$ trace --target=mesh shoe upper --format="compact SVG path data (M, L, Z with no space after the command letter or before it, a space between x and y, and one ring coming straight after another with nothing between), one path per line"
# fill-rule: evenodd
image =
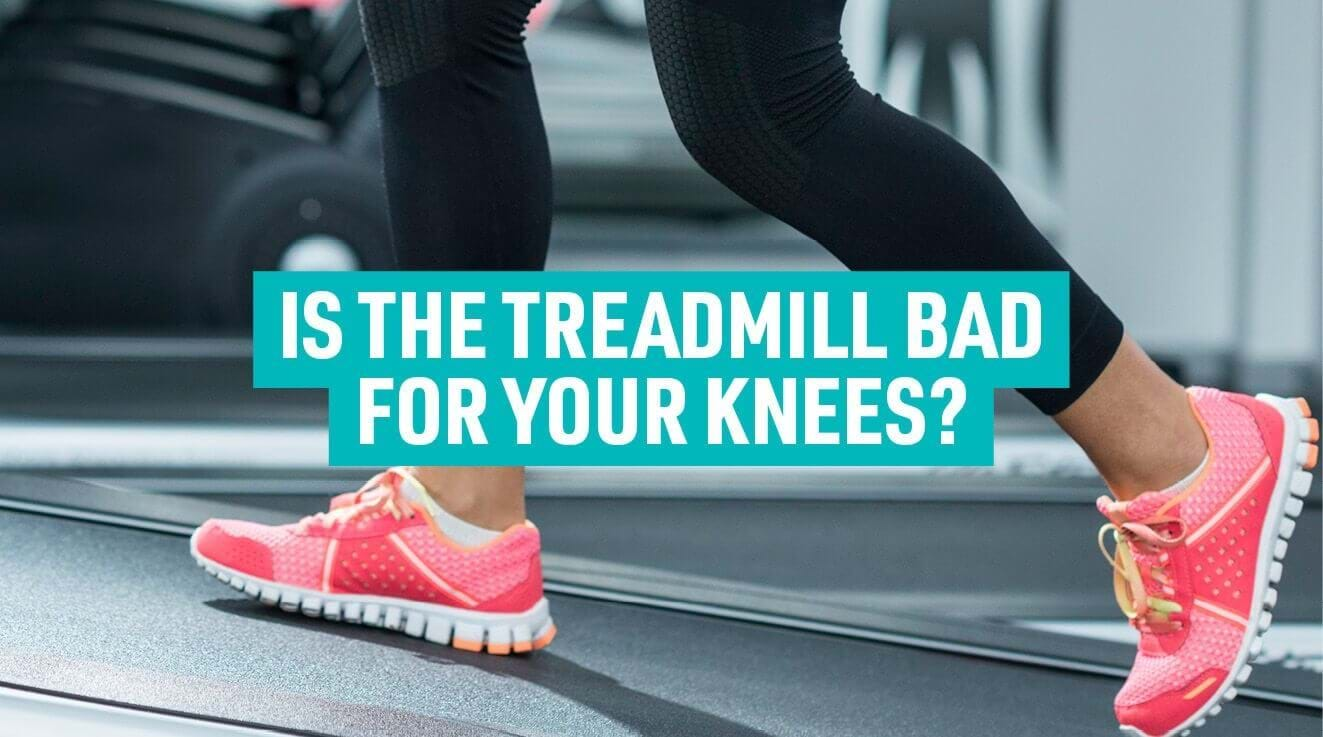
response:
M1277 412L1248 397L1202 388L1190 389L1191 403L1208 437L1209 457L1201 474L1187 486L1146 493L1126 504L1099 499L1099 508L1110 520L1124 551L1119 551L1119 568L1131 568L1118 576L1118 599L1141 633L1139 649L1130 675L1115 701L1118 719L1152 734L1166 733L1201 708L1216 692L1211 686L1224 680L1251 633L1249 619L1255 592L1262 529L1275 486L1282 425Z
M197 553L215 563L259 580L329 593L378 595L487 611L523 611L541 600L540 535L532 524L516 525L485 545L464 549L446 538L427 515L426 509L393 493L373 494L360 504L347 506L288 525L271 526L236 520L210 520L199 529L194 538Z

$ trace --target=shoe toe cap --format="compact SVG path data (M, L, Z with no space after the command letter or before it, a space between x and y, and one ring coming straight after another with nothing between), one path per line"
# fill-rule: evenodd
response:
M1134 729L1152 737L1167 735L1198 712L1219 693L1217 686L1225 680L1226 671L1211 669L1201 673L1182 685L1173 687L1149 699L1137 702L1125 699L1126 691L1122 691L1115 705L1115 714L1120 725Z
M247 575L270 580L273 576L273 562L272 550L261 540L268 528L254 523L235 520L212 519L206 522L196 530L193 536L194 549L199 556L214 563Z

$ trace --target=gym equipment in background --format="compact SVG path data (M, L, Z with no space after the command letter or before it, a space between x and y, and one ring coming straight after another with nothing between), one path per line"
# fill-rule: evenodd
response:
M0 158L9 164L0 173L0 248L11 268L0 270L0 322L70 326L218 325L237 328L248 321L250 271L300 265L381 268L392 264L385 200L376 159L370 76L352 3L325 11L281 7L241 16L154 0L38 0L19 13L0 36Z

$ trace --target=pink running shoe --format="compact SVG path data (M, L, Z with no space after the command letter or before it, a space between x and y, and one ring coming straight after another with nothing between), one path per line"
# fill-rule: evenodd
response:
M208 520L191 535L191 551L200 566L223 582L267 604L312 616L391 629L464 650L497 654L521 653L546 647L557 633L543 594L539 531L529 522L513 526L491 542L465 549L443 536L421 499L422 486L402 469L392 469L376 477L360 500L288 525L270 526L235 520Z
M1131 673L1114 701L1121 732L1136 737L1186 735L1222 709L1251 674L1250 660L1259 654L1262 634L1270 624L1287 545L1312 480L1309 470L1317 463L1319 427L1304 401L1261 394L1255 398L1204 388L1188 390L1192 407L1208 439L1209 457L1195 480L1186 487L1145 493L1128 503L1101 496L1096 505L1109 522L1099 531L1099 543L1115 570L1114 582L1118 604L1141 634L1139 648ZM1117 544L1115 556L1109 555L1103 538L1110 532Z

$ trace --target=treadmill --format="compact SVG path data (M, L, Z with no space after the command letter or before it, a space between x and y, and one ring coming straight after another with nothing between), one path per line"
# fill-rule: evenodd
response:
M1115 734L1109 706L1134 654L1130 645L1050 631L1027 621L1036 616L1119 620L1089 535L1096 523L1087 501L1098 487L1068 463L1010 469L877 471L861 478L828 471L545 469L530 470L530 515L544 530L546 587L562 631L552 647L527 657L474 656L393 632L327 622L261 605L201 574L187 554L187 533L203 519L220 516L280 523L325 505L326 497L361 480L361 469L330 469L301 456L277 463L325 440L307 432L324 420L321 393L251 391L244 341L237 339L58 338L9 335L0 344L0 434L7 448L0 463L15 472L0 476L0 577L6 592L0 607L0 705L39 719L127 719L147 734L193 728L338 735L487 734L552 735L928 735ZM1235 704L1199 731L1203 735L1316 734L1323 725L1319 673L1286 658L1258 664ZM1319 627L1320 511L1315 494L1300 522L1277 620ZM999 411L999 444L1011 449L1043 428L1008 398ZM807 529L811 544L788 546L784 540ZM157 453L141 437L170 438Z
M157 296L138 279L96 281L87 275L135 254L76 241L123 221L124 208L169 193L126 180L111 204L47 243L67 260L50 275L70 285L67 295L34 285L41 270L0 270L0 301L24 296L46 321L70 299L128 326L157 319L157 332L96 336L0 331L0 730L0 734L337 735L934 735L1115 734L1110 705L1134 654L1126 644L1056 632L1044 622L1119 620L1092 541L1098 480L1010 394L998 404L999 464L991 469L829 470L687 469L531 469L529 511L544 531L546 587L562 631L550 648L527 657L477 656L384 630L316 620L254 603L200 572L188 555L187 534L206 517L236 517L278 523L324 507L329 494L358 486L364 469L325 468L325 397L320 391L252 391L247 340L183 330L157 299L201 298L199 323L243 307L206 278L227 261L199 270L170 252L153 256L151 277L189 289ZM129 123L121 147L174 146L160 159L193 165L238 154L232 135L281 151L349 151L352 125L337 127L301 113L302 94L257 100L272 89L208 69L159 68L160 58L110 54L106 44L44 50L32 40L35 55L0 55L0 106L41 99L70 111ZM598 217L588 221L558 218L553 268L599 267L604 253L630 269L663 252L682 267L737 268L754 256L781 268L832 268L817 250L765 223L659 223ZM1316 735L1323 726L1323 701L1317 672L1289 654L1260 663L1238 700L1198 734ZM29 18L32 23L72 22L191 43L286 74L310 46L261 49L182 25L127 20L111 11L158 7L149 0L64 0L65 17ZM0 201L5 243L47 244L4 209L40 205L39 158L73 150L110 156L61 116L41 112L19 120L44 148L8 158L38 188ZM1300 521L1276 617L1318 631L1319 610L1320 509L1316 492ZM162 116L216 135L217 146L163 142ZM203 16L234 28L285 31L276 18ZM207 89L212 82L232 88L168 105L152 92ZM577 48L568 42L546 53L572 61ZM322 44L328 71L345 47ZM224 225L249 222L258 209L242 209ZM35 136L43 125L58 125L59 138Z

